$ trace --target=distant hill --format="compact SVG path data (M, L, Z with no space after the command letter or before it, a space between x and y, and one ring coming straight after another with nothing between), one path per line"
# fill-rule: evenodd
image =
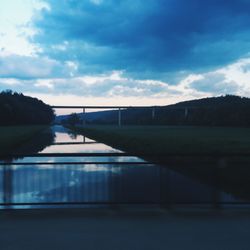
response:
M187 101L176 103L178 104L168 105L167 107L177 106L178 107L209 107L222 106L226 105L227 106L232 104L235 105L249 105L250 101L250 98L237 96L233 95L224 95L226 96L213 97L198 99Z
M116 112L112 110L110 111L105 111L93 112L85 113L84 117L89 123L94 122L98 120L106 117ZM67 120L69 117L69 115L60 115L55 117L55 123L60 123L64 120ZM79 119L83 120L83 114L81 113L76 114L78 115Z
M0 93L0 125L24 125L28 124L30 125L37 124L41 125L45 124L49 124L53 121L55 116L54 112L50 106L44 103L40 100L27 96L22 95L24 94L12 92L11 90L7 90Z
M122 123L126 125L139 125L143 124L152 125L184 125L207 126L237 126L250 127L250 98L229 95L224 96L200 99L182 102L176 104L165 106L143 108L123 109L122 112ZM105 111L86 113L85 120L87 124L113 124L117 123L118 117L118 112L114 110L109 111ZM69 116L60 116L56 118L56 122L66 121ZM152 112L153 108L155 111L155 115L153 120ZM80 120L82 120L82 114L77 114Z

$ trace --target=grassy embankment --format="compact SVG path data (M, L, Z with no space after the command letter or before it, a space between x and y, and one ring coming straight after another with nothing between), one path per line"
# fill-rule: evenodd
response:
M5 154L9 154L14 149L26 142L30 140L33 136L42 130L47 126L0 126L0 155Z
M181 155L186 154L198 155L205 154L239 154L250 153L250 128L237 128L207 127L192 127L160 126L126 126L122 127L110 126L95 126L91 127L78 127L74 129L79 132L83 133L87 136L110 145L124 150L130 152L141 154L166 155L171 154Z
M91 138L133 154L150 154L151 156L143 158L162 163L172 163L169 166L182 173L203 182L214 183L214 176L219 177L219 182L215 185L220 185L222 189L240 198L246 199L250 199L250 171L248 167L250 164L250 130L249 128L193 127L169 127L165 126L159 127L150 127L130 126L126 127L104 126L97 126L93 127L78 127L73 129ZM207 157L203 155L226 155L249 154L249 157L241 157L237 156L228 158L224 157L221 158ZM169 154L176 154L181 156L171 157L160 157ZM183 154L190 154L191 156L184 157Z

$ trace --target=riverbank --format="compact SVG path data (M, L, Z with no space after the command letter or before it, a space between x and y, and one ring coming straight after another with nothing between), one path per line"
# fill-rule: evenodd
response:
M201 181L210 185L216 186L224 191L244 200L250 200L250 171L248 167L250 163L250 129L246 128L227 128L185 127L149 127L131 126L125 127L97 126L95 127L76 127L72 129L86 136L132 154L140 156L147 160L167 166L182 174ZM247 157L240 157L241 154L249 154ZM144 157L143 155L149 155Z
M75 127L71 129L84 134L84 135L120 149L138 154L166 155L170 154L175 155L192 154L197 156L207 154L246 154L250 153L250 128L235 128L213 127L195 127L161 126L126 126L122 127L112 126L90 126L88 127Z
M13 149L15 149L19 146L28 141L36 134L40 132L42 130L46 128L46 126L39 125L35 126L29 125L31 126L0 126L0 154L6 154L10 153Z

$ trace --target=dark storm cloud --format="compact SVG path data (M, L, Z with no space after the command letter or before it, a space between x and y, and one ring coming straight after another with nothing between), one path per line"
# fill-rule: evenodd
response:
M144 78L158 78L165 79L177 72L190 71L204 71L223 66L248 55L250 51L250 2L246 0L212 0L208 1L194 0L91 0L63 0L59 2L55 0L47 0L50 6L50 11L44 10L39 18L34 21L35 25L40 31L35 39L48 55L62 61L70 60L79 62L79 73L98 73L115 70L124 70L133 77ZM64 48L58 46L63 44Z

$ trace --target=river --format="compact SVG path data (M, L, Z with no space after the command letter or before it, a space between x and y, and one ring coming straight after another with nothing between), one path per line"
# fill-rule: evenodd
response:
M170 166L160 166L153 164L138 165L134 164L124 165L120 163L125 162L143 162L140 158L127 156L117 157L112 156L83 158L78 156L62 157L27 157L20 159L13 160L8 166L1 166L0 171L0 198L1 208L20 208L66 206L98 206L120 204L130 204L159 205L169 206L173 204L204 204L213 206L220 202L229 202L240 201L231 194L227 192L223 191L208 183L173 170ZM92 140L81 135L72 134L72 132L61 126L55 126L51 128L54 140L44 147L39 153L119 153L120 151L107 145ZM96 164L66 164L54 165L51 163L76 162L83 162L96 162ZM116 162L119 164L98 164L97 162ZM40 136L45 138L48 131L44 131ZM46 162L46 165L36 164L39 162ZM22 163L33 163L30 165L22 165ZM32 141L36 141L35 137Z

